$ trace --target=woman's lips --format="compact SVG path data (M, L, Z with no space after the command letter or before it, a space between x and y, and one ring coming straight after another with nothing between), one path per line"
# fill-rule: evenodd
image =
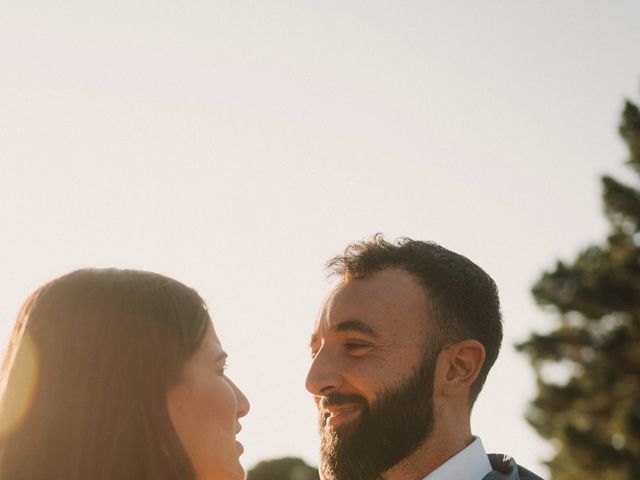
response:
M242 444L240 442L236 441L236 446L237 450L239 453L239 455L242 455L244 452L244 448Z

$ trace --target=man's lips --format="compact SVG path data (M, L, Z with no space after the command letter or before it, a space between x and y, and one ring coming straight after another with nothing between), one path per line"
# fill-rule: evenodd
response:
M335 427L352 420L358 415L362 407L358 404L341 404L339 405L333 405L325 407L322 411L322 415L324 419L324 425L330 427Z
M316 401L320 411L321 427L336 427L345 423L350 422L357 418L366 407L367 403L365 399L359 395L351 393L333 392L326 396L316 397Z

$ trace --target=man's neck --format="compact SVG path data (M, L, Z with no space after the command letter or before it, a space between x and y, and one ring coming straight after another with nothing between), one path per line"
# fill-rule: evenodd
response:
M381 476L381 480L422 480L428 475L452 457L472 443L473 439L469 428L461 432L446 432L446 436L441 433L435 431L412 453L390 469L384 472Z

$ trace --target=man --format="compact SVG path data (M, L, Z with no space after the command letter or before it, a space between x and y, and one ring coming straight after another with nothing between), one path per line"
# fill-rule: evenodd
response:
M497 290L494 282L485 272L466 258L434 244L406 239L391 244L378 235L367 241L349 245L343 255L333 258L327 265L340 281L328 297L317 320L311 342L313 362L306 381L307 389L313 394L319 410L321 439L321 473L326 480L541 480L538 476L517 465L513 459L503 455L487 455L479 438L471 435L470 411L497 356L503 335Z

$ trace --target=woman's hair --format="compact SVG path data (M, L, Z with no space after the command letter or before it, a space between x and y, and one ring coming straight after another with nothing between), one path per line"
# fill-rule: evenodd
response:
M0 416L0 480L36 480L53 479L76 480L136 480L195 479L194 470L175 432L168 413L167 390L179 378L181 367L200 345L210 325L210 318L203 300L194 290L170 278L143 271L108 269L82 269L47 283L30 296L18 316L0 374L2 393Z

